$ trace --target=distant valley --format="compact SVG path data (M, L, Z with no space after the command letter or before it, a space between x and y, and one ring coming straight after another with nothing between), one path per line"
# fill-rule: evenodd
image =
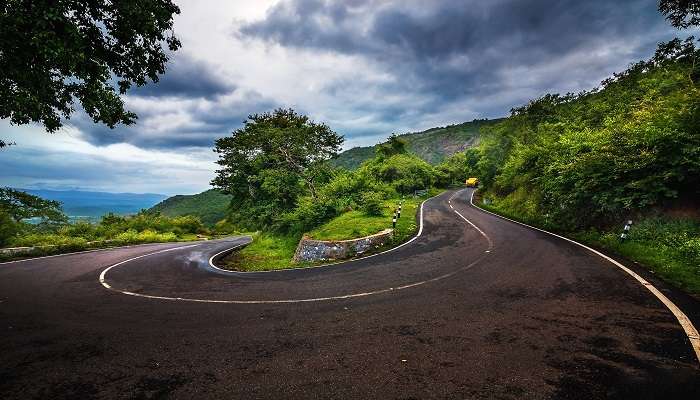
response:
M146 194L124 193L116 193L70 190L22 189L20 189L26 192L46 199L58 201L62 203L64 212L73 219L96 219L110 212L122 215L134 214L143 209L147 209L168 197L164 195L147 193Z

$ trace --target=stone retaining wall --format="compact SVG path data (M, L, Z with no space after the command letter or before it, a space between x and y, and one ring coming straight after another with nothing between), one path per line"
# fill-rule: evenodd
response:
M320 261L346 259L362 254L368 251L382 246L386 244L391 240L393 233L393 229L386 229L376 234L358 239L335 241L324 241L311 239L305 236L300 241L294 256L294 261L299 262Z

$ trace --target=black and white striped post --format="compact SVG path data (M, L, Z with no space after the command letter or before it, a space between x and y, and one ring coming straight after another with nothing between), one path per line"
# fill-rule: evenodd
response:
M633 221L632 220L628 220L623 229L623 231L621 235L620 236L620 241L622 242L628 238L628 235L630 230L633 223Z
M392 223L393 229L397 228L396 227L397 217L396 212L393 216Z
M399 204L397 216L397 218L400 218L402 206L403 205Z

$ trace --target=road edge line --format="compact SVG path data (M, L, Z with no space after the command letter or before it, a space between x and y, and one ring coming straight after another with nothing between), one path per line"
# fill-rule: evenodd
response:
M197 240L177 242L165 242L143 243L121 246L108 247L85 250L42 256L10 261L0 262L0 266L9 264L33 261L43 259L89 253L103 251L141 247L153 245L161 245L181 243L203 243L221 239L210 239L208 240Z
M134 260L157 254L194 247L201 245L202 244L194 244L190 245L165 249L154 252L148 253L127 259L120 262L114 264L106 268L100 273L99 278L99 282L106 288L112 290L117 290L107 283L105 277L107 272L112 269L118 266Z
M471 206L481 211L509 221L556 237L577 245L597 255L613 264L634 278L647 289L671 311L683 329L700 364L700 334L686 314L667 297L649 282L638 274L612 258L588 246L563 236L508 218L482 208L474 204L473 200L476 190L471 192L470 201Z

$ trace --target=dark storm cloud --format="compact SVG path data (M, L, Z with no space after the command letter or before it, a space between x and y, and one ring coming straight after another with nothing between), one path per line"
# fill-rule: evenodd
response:
M129 126L119 125L112 129L102 124L96 124L80 109L66 124L79 129L86 140L94 145L106 145L118 143L129 143L140 147L161 149L197 147L212 147L215 139L226 135L240 126L249 114L268 110L278 106L275 101L265 98L253 90L239 88L220 73L212 66L185 53L175 53L169 63L165 74L161 75L159 82L140 87L132 88L127 95L126 107L139 116L135 124Z
M232 99L219 98L210 101L197 98L183 98L154 100L150 98L140 98L137 106L128 107L138 115L136 123L129 126L118 125L113 130L102 124L96 124L83 112L77 113L68 123L80 130L87 141L96 145L106 145L118 143L127 143L144 148L171 149L193 147L213 147L214 141L240 127L250 114L266 111L279 107L275 101L266 98L255 92L247 91ZM183 118L183 122L170 122L179 118ZM173 102L164 108L163 102Z
M232 92L236 89L235 85L226 81L204 62L193 59L185 55L176 54L169 63L165 74L161 76L157 83L150 83L144 86L134 88L128 93L131 95L161 97L165 96L186 97L200 97L209 99Z
M657 41L666 39L671 30L656 9L656 0L613 1L605 0L578 1L532 0L469 1L389 2L366 0L349 1L286 0L273 7L264 19L241 27L237 33L243 37L254 38L291 47L366 57L394 75L402 89L433 97L432 101L414 108L419 111L486 94L511 91L511 96L495 101L474 105L479 112L492 116L506 113L508 108L525 100L528 96L553 91L589 88L579 86L594 84L635 59L649 57ZM610 54L610 43L627 43L631 48L624 54Z

